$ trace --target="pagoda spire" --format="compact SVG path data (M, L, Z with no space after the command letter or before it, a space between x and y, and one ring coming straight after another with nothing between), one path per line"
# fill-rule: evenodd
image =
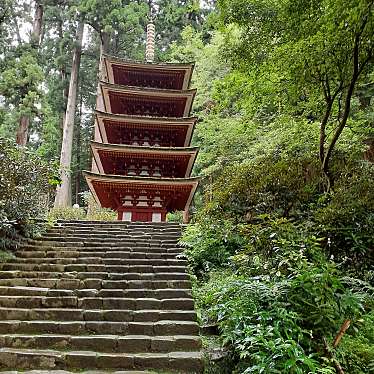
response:
M149 22L147 26L147 31L146 52L146 62L150 63L154 62L155 50L155 26L153 22L153 17L150 13Z

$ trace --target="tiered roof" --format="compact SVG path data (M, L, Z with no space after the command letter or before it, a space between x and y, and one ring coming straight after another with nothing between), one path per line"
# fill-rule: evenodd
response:
M190 144L194 127L197 121L197 117L179 118L165 118L119 115L115 115L108 113L96 111L96 126L99 130L100 140L105 143L118 144L133 144L132 138L137 137L140 139L144 132L149 139L145 141L152 146L186 147Z

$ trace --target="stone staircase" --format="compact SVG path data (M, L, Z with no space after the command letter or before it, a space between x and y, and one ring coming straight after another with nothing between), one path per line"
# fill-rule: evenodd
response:
M186 272L186 261L180 256L182 249L177 245L181 230L180 225L169 223L140 223L65 221L52 228L39 240L31 240L15 253L16 258L0 265L0 372L65 373L76 372L103 373L114 372L118 373L157 372L199 373L203 371L200 350L201 345L189 278Z

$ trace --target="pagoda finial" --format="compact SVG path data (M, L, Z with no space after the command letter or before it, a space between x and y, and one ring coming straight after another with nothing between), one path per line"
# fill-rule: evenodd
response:
M147 26L147 31L146 52L146 62L152 63L154 61L155 53L155 26L153 22L153 21L152 13L149 18L149 22Z

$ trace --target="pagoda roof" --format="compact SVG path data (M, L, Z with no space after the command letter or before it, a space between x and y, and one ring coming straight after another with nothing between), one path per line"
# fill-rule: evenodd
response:
M148 87L168 88L181 89L187 89L190 84L191 78L194 68L194 63L158 63L136 62L103 54L101 62L102 64L101 70L103 79L111 83Z
M106 118L121 121L141 123L158 123L168 125L175 125L182 124L180 125L190 124L194 124L198 121L198 117L193 116L181 117L163 117L141 116L121 114L115 114L103 111L98 110L94 110L96 117Z
M181 117L189 117L196 90L172 90L166 89L144 88L112 84L100 81L99 84L102 95L104 108L97 109L114 114L122 114L142 116L167 117L172 117L176 118Z
M172 131L175 135L178 133L181 139L179 142L182 146L186 147L190 144L193 133L194 127L197 121L197 117L183 117L179 118L167 117L158 117L136 116L117 114L113 114L100 111L95 111L96 122L99 129L101 140L105 143L118 144L117 141L118 137L114 135L111 136L110 132L115 128L119 128L131 130L131 129L156 130Z
M108 173L111 167L107 165L106 159L120 158L124 160L127 159L156 160L173 160L174 162L181 161L183 166L180 166L185 170L180 170L183 177L189 177L196 159L198 152L198 147L177 147L179 148L171 147L158 147L142 146L107 144L91 141L91 148L94 159L98 168L99 172L104 174Z
M182 210L186 210L190 205L199 182L199 178L195 177L191 178L165 178L137 177L113 175L107 175L99 174L87 171L83 171L89 187L97 203L106 208L110 208L116 210L123 205L121 201L126 194L141 193L144 191L162 194L167 198L166 207L168 211Z

